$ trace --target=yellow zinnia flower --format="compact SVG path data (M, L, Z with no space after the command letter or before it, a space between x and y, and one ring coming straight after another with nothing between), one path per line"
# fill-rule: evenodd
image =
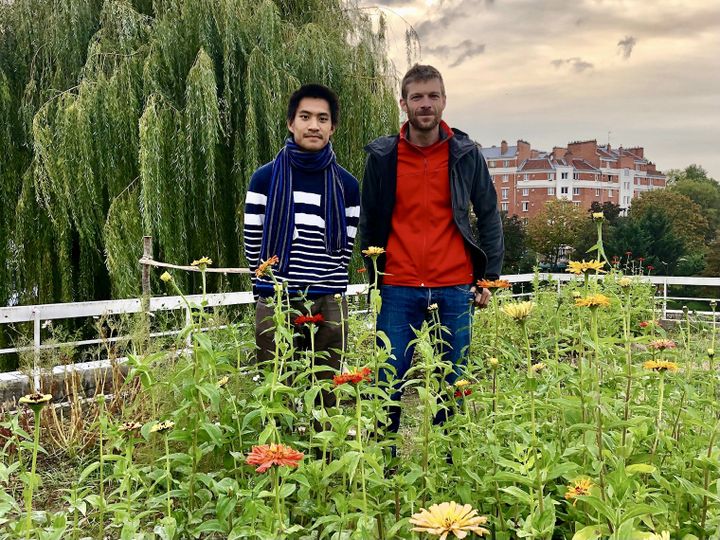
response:
M469 381L465 379L460 379L462 380L457 380L454 384L455 386L460 388L466 386L470 384L470 382Z
M577 275L590 273L591 272L606 272L603 269L605 262L591 261L586 261L569 261L566 271Z
M479 526L487 523L487 518L483 516L477 516L477 512L470 504L462 505L452 501L433 505L428 509L422 509L411 517L409 521L414 526L411 531L421 532L440 537L439 540L445 540L451 532L457 538L465 538L470 531L480 536L489 535L489 530Z
M620 287L625 288L629 287L633 284L631 279L627 277L623 277L618 280L618 283Z
M121 432L129 432L139 430L142 426L143 425L138 422L131 421L127 422L124 422L119 426L118 431Z
M220 388L224 387L229 381L229 377L227 375L218 380L217 385Z
M156 433L154 432L161 433L167 431L173 428L175 424L173 421L167 420L167 421L155 423L150 430L151 433Z
M173 279L171 274L169 272L165 271L160 277L161 281L165 282L166 283L170 282Z
M679 366L677 363L669 361L660 361L650 360L643 363L643 367L648 370L659 372L671 371L675 372L679 370Z
M493 368L497 368L499 365L499 360L495 357L490 357L488 361L489 365Z
M385 253L385 249L382 247L373 246L369 246L366 250L362 250L363 255L371 257L376 257L380 255Z
M592 219L595 221L601 222L604 221L604 214L601 210L601 212L596 212L592 213Z
M525 301L523 302L510 302L506 303L501 307L501 311L518 322L524 321L530 314L533 309L535 304L530 301Z
M531 370L535 373L537 373L545 369L546 368L546 364L542 362L538 363L531 366Z
M573 500L573 505L577 502L576 499L580 496L586 496L590 494L590 490L594 485L592 481L588 478L579 478L575 480L571 485L567 486L567 490L564 496L566 500Z
M202 258L198 260L195 260L191 263L191 267L192 266L200 267L202 269L212 264L213 260L207 257L202 257Z
M590 307L588 308L606 307L610 306L610 302L609 298L604 295L598 293L598 294L591 295L581 298L576 299L575 303L577 307Z

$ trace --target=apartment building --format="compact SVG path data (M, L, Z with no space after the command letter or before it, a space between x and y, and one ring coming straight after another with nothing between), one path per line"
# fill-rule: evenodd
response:
M511 215L528 218L537 213L543 206L545 201L553 199L566 199L583 208L589 208L594 200L600 203L608 201L620 205L623 212L627 211L633 198L645 191L666 187L666 178L644 155L644 147L612 149L610 145L598 145L596 140L573 142L564 147L556 147L550 152L536 150L526 141L518 140L516 145L510 146L504 140L499 147L481 148L490 170L498 197L499 208Z

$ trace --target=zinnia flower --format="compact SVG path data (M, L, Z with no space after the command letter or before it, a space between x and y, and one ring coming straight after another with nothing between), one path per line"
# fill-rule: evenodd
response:
M604 214L601 210L601 212L596 212L592 213L592 219L597 222L601 222L604 221Z
M648 272L650 272L654 270L655 269L654 266L650 265L646 265L648 266L646 268Z
M663 351L667 349L673 349L677 347L674 341L669 339L657 339L650 342L648 346L652 349L660 351Z
M631 279L627 277L623 277L618 280L618 283L620 287L625 288L629 287L633 284Z
M581 298L576 299L575 304L578 307L587 307L591 308L604 307L610 306L610 302L609 298L604 295L598 293L598 294L591 295Z
M217 383L218 388L221 388L225 386L229 381L229 376L226 375L219 379Z
M118 431L121 432L128 432L135 431L141 428L142 426L143 425L138 422L128 421L130 422L124 422L118 427Z
M497 358L496 357L492 357L490 358L489 358L488 362L491 368L495 369L499 366L499 362Z
M161 433L169 430L173 428L175 424L172 420L168 420L163 422L159 422L153 425L150 430L151 433Z
M433 311L437 311L438 309L438 305L437 303L433 303L428 306L427 311L431 312Z
M715 352L713 348L708 348L707 350L707 354L710 359L714 358Z
M18 402L21 404L26 405L36 414L46 405L50 402L52 398L52 394L43 394L39 392L34 392L36 393L26 395L20 398L19 398Z
M645 369L657 372L663 372L670 371L675 372L679 370L679 367L677 363L669 361L660 361L650 360L643 363L643 366Z
M588 478L577 478L571 485L567 486L567 490L564 496L566 500L573 500L573 505L575 505L577 501L577 497L581 496L585 496L589 495L590 490L594 485L592 481Z
M472 389L466 388L468 389L460 389L454 392L454 397L457 398L461 398L465 396L468 396L472 394Z
M530 314L534 307L534 303L530 301L525 301L523 302L510 302L506 303L501 307L501 311L518 322L524 321Z
M545 369L546 368L546 364L542 362L538 362L540 363L533 364L531 367L531 372L532 370L535 374Z
M364 368L347 373L336 375L333 378L333 382L335 386L338 386L346 383L357 384L364 381L369 381L372 372L370 368L366 367L362 367Z
M486 288L492 291L499 289L503 289L510 288L511 284L509 281L501 279L493 280L489 280L483 279L477 281L476 286L482 288Z
M170 282L173 279L171 274L169 272L165 271L160 277L161 280L166 283Z
M461 388L470 384L469 380L463 379L462 379L455 381L454 386Z
M212 264L212 260L207 257L203 257L198 260L194 260L191 264L191 266L199 267L202 271L203 270L208 266Z
M271 266L278 264L279 260L278 255L274 255L267 260L261 263L255 271L256 278L259 278L266 275L270 269Z
M445 540L451 532L457 538L465 538L471 532L481 536L489 534L488 530L479 526L487 523L487 518L483 516L477 516L477 512L470 504L462 505L451 501L433 505L428 509L422 509L408 520L414 526L411 531L421 532L440 537L439 540Z
M362 254L369 257L376 257L385 253L385 249L382 247L373 246L369 246L366 250L362 250Z
M318 324L324 321L324 317L320 312L315 315L304 315L298 316L294 321L295 326L302 326L306 324Z
M583 274L587 274L591 272L597 272L595 273L606 272L603 269L605 262L593 261L586 261L569 261L566 271L577 275Z
M256 472L263 473L274 465L294 468L298 467L299 463L304 457L304 453L294 450L292 447L280 444L270 444L266 445L253 446L251 451L246 460L249 465L257 465Z

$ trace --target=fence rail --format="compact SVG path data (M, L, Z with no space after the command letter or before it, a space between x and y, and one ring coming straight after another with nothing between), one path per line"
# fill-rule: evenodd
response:
M0 348L0 355L31 350L38 352L43 349L75 344L80 345L100 344L109 340L105 338L91 339L77 342L41 344L41 330L43 322L77 318L139 313L143 311L143 299L121 299L115 300L18 306L0 308L0 324L19 323L33 323L33 346ZM674 297L668 295L668 286L676 285L720 288L720 278L652 276L638 276L639 281L651 283L661 288L661 294L655 296L663 302L662 318L667 319L669 315L675 315L683 311L668 309L668 301L708 301L717 300L719 295L712 297ZM207 294L205 298L207 307L243 305L255 303L251 291ZM147 312L151 313L163 311L185 310L187 319L190 315L181 296L149 297ZM557 282L557 286L575 279L573 275L556 273L539 273L539 280ZM531 273L507 276L503 277L512 283L532 283L536 276ZM349 285L347 295L363 295L367 290L367 285ZM187 295L187 301L199 305L202 300L202 295ZM711 315L710 311L697 313ZM123 337L113 337L116 342ZM171 335L164 332L156 335Z

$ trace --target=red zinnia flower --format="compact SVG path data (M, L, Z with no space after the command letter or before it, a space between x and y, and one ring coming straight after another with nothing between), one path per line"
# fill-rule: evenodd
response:
M460 398L464 396L467 396L472 394L472 390L470 389L466 389L462 390L456 390L454 394L455 398Z
M649 272L653 271L654 270L654 266L650 265L649 264L646 268L648 271Z
M305 324L317 324L324 321L324 316L320 313L314 315L304 315L298 316L294 321L295 326L301 326Z
M638 261L641 263L645 260L644 257L638 257Z
M346 383L357 384L361 382L370 380L370 376L372 372L370 368L364 367L360 369L355 371L334 376L333 379L334 386L338 386Z
M626 256L630 257L632 254L632 252L630 251L626 251L625 254Z
M647 321L643 321L639 323L639 325L641 328L645 328L651 324Z
M272 465L281 466L285 466L293 468L297 467L305 455L301 452L297 451L290 447L280 444L265 445L253 446L251 451L246 460L249 465L258 465L256 472L263 473L267 471Z

